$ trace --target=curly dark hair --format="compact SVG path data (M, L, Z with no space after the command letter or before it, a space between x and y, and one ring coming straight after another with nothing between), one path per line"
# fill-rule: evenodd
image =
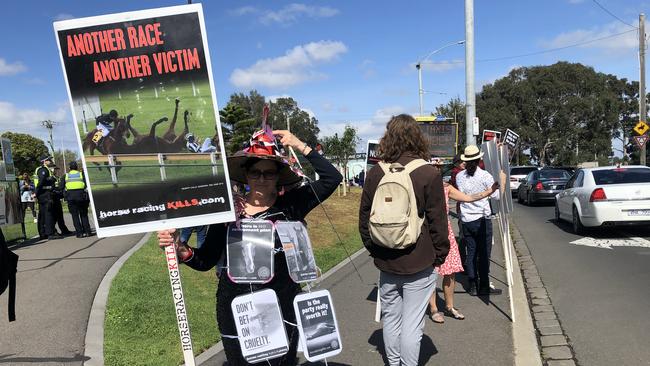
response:
M382 161L392 163L396 161L403 153L410 152L423 159L428 160L429 158L426 141L416 121L412 116L405 114L400 114L391 118L386 127L386 131L379 143L379 155Z

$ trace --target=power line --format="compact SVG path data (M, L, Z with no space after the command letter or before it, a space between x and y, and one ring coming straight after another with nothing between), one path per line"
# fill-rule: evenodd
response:
M534 52L523 54L493 58L482 59L478 59L477 62L487 62L503 60L525 57L547 53L549 53L557 51L580 46L623 35L628 33L637 31L637 29L634 29L623 32L615 34L581 42L561 47L554 48L541 51ZM460 61L437 62L431 62L427 64L440 65L459 64L463 64L465 61Z
M611 12L602 5L596 0L592 0L595 4L608 14L626 25L631 27L635 29L638 29L638 27L626 22Z

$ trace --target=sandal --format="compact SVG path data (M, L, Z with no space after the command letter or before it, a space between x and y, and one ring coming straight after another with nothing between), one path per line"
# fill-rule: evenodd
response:
M465 316L461 313L457 310L459 309L451 307L453 308L446 309L445 314L446 315L458 320L464 320L465 318Z
M430 316L431 320L435 323L441 324L445 322L444 318L443 313L439 311L435 311L437 312L433 312Z

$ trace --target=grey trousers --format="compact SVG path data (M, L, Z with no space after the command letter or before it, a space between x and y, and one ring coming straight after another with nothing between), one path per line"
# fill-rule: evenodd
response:
M420 347L424 324L424 316L431 296L433 292L437 275L432 267L415 274L409 275L398 275L380 271L380 286L381 310L383 321L383 337L387 359L390 366L416 366L418 362Z

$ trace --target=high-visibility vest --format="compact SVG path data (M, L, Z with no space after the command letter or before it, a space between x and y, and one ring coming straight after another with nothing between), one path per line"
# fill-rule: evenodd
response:
M49 175L54 178L55 182L54 181L54 186L56 186L57 179L56 178L54 175L53 169L49 168L51 167L44 166L41 166L37 167L34 173L33 180L35 189L37 187L39 182L38 175L38 170L42 167L46 167L48 170L50 174Z
M65 174L65 190L69 191L72 190L81 190L86 188L85 183L83 179L83 173L79 171L75 170L71 170Z

